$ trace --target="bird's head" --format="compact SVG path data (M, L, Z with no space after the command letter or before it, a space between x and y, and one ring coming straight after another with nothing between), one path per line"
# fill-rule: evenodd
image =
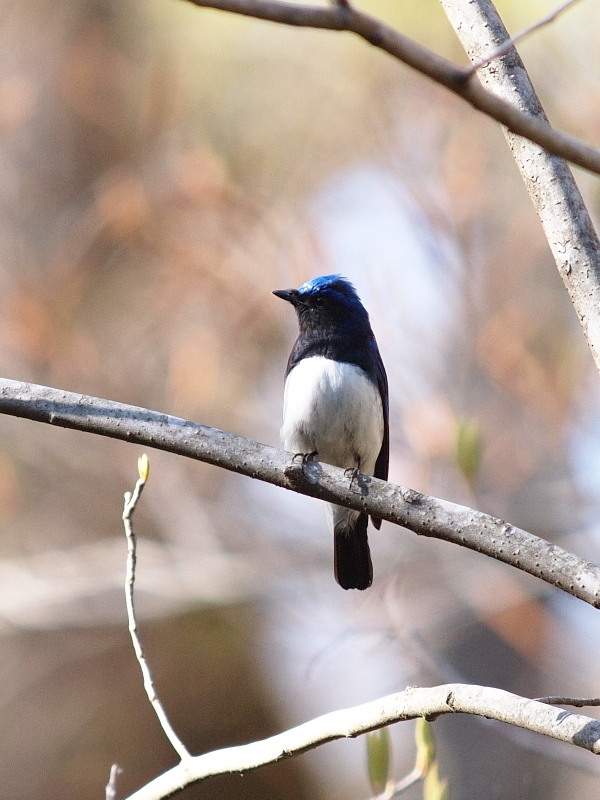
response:
M323 325L340 324L368 320L368 315L361 302L352 283L340 275L334 274L312 278L297 289L277 290L272 294L291 303L296 309L301 328L305 325L313 327Z

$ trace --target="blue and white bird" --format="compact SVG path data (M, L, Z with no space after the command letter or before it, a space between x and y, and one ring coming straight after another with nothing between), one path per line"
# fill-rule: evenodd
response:
M285 449L295 453L312 454L322 461L341 468L358 469L361 473L386 480L388 475L389 449L389 413L387 376L370 323L368 314L351 283L340 275L325 275L306 282L299 289L277 290L272 293L291 303L295 308L299 325L299 334L293 346L286 368L283 419L281 435ZM372 583L372 566L367 535L368 514L326 503L328 517L334 538L334 565L336 581L345 589L367 589ZM375 527L380 528L381 519L371 518Z

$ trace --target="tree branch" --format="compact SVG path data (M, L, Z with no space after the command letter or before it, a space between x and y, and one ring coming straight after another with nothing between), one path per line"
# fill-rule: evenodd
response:
M417 534L440 539L477 551L520 569L596 607L600 607L600 568L534 535L490 515L440 499L424 495L414 490L364 476L350 482L344 471L318 462L310 462L304 466L292 462L291 454L236 435L154 411L37 385L0 379L0 413L11 415L136 443L189 457L281 487L368 513L409 529Z
M600 149L584 142L549 125L545 117L531 115L483 87L469 68L463 69L380 21L347 5L328 7L311 6L272 0L187 0L197 6L230 12L246 16L292 26L351 32L455 93L483 113L499 122L515 133L531 140L552 153L594 173L600 174Z
M540 220L558 269L578 316L598 370L600 370L600 242L572 174L567 164L526 139L519 137L508 131L506 137ZM439 0L471 60L477 64L490 52L494 52L499 44L509 39L508 34L491 0ZM545 114L523 64L516 50L512 49L508 55L494 62L492 67L480 71L481 78L494 93L509 99L510 103L541 119L545 119Z
M600 706L600 698L577 698L559 695L557 696L550 696L535 698L537 702L553 705L566 705L580 708L587 707L596 707Z
M466 713L500 721L580 747L596 754L600 754L600 721L592 718L558 709L499 689L459 684L450 684L429 688L412 688L352 708L329 713L265 740L215 751L191 758L162 774L131 795L127 800L156 800L170 796L186 786L212 776L245 772L301 753L333 740L354 737L396 722L423 717L430 719L449 713Z

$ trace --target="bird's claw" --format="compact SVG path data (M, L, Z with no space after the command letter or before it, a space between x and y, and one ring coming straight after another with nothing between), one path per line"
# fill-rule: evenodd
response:
M345 477L350 479L350 484L349 489L354 492L354 484L358 482L361 475L360 468L356 467L345 469L344 473ZM361 493L359 490L357 493Z
M292 461L295 461L300 458L303 464L307 462L314 460L317 455L317 450L308 453L304 453L300 452L293 455Z
M370 476L361 472L359 467L345 469L344 475L350 478L349 490L357 495L366 496L369 492L369 486L371 482Z
M293 455L292 462L294 462L298 459L301 459L302 472L306 475L305 468L310 462L314 461L318 453L316 450L311 452L305 453L296 453Z

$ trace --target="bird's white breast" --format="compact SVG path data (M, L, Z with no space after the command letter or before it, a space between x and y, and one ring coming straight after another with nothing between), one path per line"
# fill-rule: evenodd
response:
M364 474L372 474L383 439L383 418L382 403L378 388L368 379L364 371L356 365L333 361L319 355L301 360L288 374L285 385L283 422L281 436L286 449L297 454L317 451L319 460L344 468L359 467Z

